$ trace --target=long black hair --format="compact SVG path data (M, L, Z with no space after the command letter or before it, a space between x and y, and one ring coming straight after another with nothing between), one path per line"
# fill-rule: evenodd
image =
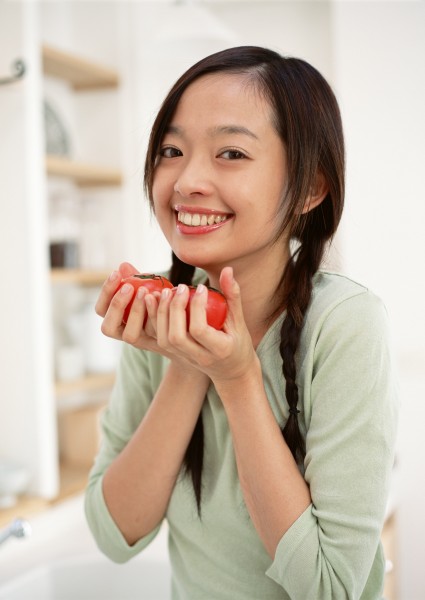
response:
M144 186L153 207L152 189L156 159L165 133L183 93L191 83L203 76L215 73L242 74L270 104L273 110L273 124L285 147L287 162L287 187L279 212L281 221L277 237L283 234L295 242L295 249L287 264L282 265L282 276L275 291L280 305L270 318L285 308L286 313L282 324L280 350L283 374L286 382L285 394L289 409L289 415L282 432L287 444L298 464L305 458L305 447L298 420L298 396L296 355L306 311L311 299L313 277L320 266L327 244L336 231L343 211L345 163L344 142L340 112L334 93L325 79L313 66L301 59L283 56L269 49L252 46L240 46L216 53L201 60L186 71L170 90L159 111L152 129L146 158ZM187 450L184 461L186 472L191 476L199 512L200 511L203 452L203 436L202 415L200 415ZM173 283L191 283L195 267L184 263L173 253L170 278ZM319 175L325 180L327 191L325 198L319 205L307 212L302 212L306 201L316 187Z

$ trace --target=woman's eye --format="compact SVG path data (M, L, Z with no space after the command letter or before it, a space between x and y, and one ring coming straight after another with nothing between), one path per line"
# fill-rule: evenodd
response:
M166 147L161 148L159 152L159 156L167 158L174 158L180 156L182 156L182 153L178 148L170 146L166 146Z
M222 152L219 156L228 160L238 160L246 158L246 156L242 151L235 149L229 149L227 150Z

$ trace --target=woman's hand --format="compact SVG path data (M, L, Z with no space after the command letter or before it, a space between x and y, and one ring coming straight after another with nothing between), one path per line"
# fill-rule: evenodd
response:
M132 299L134 291L133 287L129 282L118 289L123 279L140 272L129 263L122 263L118 271L114 271L105 282L95 306L96 313L103 318L101 329L103 334L109 337L126 342L140 349L145 349L163 353L157 346L155 328L150 318L145 322L147 315L145 300L148 290L142 286L137 291L126 323L123 323L124 311ZM151 302L156 304L159 300L159 293L151 297ZM154 309L151 313L156 314Z
M189 297L188 287L180 284L175 295L169 290L163 290L158 304L151 295L147 295L145 299L149 316L155 325L157 345L170 355L183 358L195 367L205 373L215 384L238 380L246 375L249 370L258 365L258 359L253 346L252 340L244 319L239 286L233 277L233 271L229 266L222 270L220 278L220 286L228 304L228 312L223 331L218 331L207 324L206 314L207 288L200 284L191 301L191 316L188 331L185 310Z
M103 334L114 339L121 340L137 348L155 352L168 358L181 370L190 372L193 377L195 369L184 357L169 353L166 349L158 345L157 340L156 324L158 307L160 296L159 291L152 294L142 285L137 291L126 323L123 322L124 311L131 300L133 295L133 287L127 283L118 290L122 279L139 272L131 263L122 263L118 271L114 271L105 282L95 306L96 313L103 318L101 329ZM201 379L206 376L197 369Z

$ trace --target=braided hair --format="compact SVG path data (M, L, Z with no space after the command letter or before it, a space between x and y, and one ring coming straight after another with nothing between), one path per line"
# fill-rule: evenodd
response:
M343 131L338 103L330 86L321 74L305 60L289 57L285 57L269 49L253 46L242 46L221 51L203 59L187 70L171 88L158 113L151 132L145 165L144 186L153 209L152 190L156 161L162 140L182 95L188 86L200 77L214 73L244 74L247 84L253 86L272 106L273 124L285 147L287 163L287 184L279 210L280 225L275 239L285 234L295 247L286 265L282 262L282 275L276 289L276 295L279 299L279 307L267 317L271 320L284 309L285 313L281 328L280 351L289 415L281 432L295 460L301 464L305 455L305 446L298 419L298 394L296 356L306 312L311 300L314 275L320 267L327 245L335 233L341 217L344 200L344 173L345 165ZM203 428L200 414L184 459L185 472L191 477L198 509L200 515L203 451ZM184 263L173 253L170 278L173 283L191 283L195 267ZM306 203L312 196L320 178L324 181L327 192L322 202L310 210L306 209Z

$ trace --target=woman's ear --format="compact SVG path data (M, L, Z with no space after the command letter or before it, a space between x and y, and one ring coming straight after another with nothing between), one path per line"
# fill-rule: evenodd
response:
M315 182L310 194L306 199L301 214L305 214L316 207L323 201L327 194L329 190L326 180L322 173L318 172Z

